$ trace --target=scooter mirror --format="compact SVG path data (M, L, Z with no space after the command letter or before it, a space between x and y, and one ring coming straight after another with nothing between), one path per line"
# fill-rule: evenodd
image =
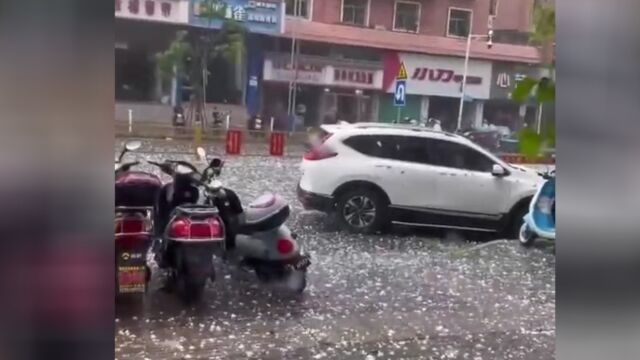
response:
M201 161L206 159L206 150L202 147L197 147L196 152Z
M126 150L129 151L134 151L140 148L142 145L141 141L135 140L131 141L128 141L125 145Z
M224 163L221 158L213 158L210 163L210 167L215 169L222 168L222 167Z
M212 159L209 165L209 168L214 172L212 173L216 176L220 176L222 168L224 164L224 162L222 159L218 158L213 158L215 159Z

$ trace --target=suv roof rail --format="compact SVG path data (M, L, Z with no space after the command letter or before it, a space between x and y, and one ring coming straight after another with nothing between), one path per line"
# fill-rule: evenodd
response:
M448 136L454 137L458 137L459 135L450 132L434 130L432 129L414 125L406 124L383 123L369 122L364 122L360 123L350 124L350 125L356 128L381 128L398 129L414 131L435 133L442 134Z

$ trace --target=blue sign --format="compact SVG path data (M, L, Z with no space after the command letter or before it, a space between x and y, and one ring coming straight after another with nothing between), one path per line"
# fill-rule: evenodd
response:
M191 25L216 29L221 28L224 20L233 20L243 24L249 33L257 33L271 35L277 35L283 33L283 3L279 1L275 0L252 1L246 0L221 0L217 1L205 0L191 0L191 10L189 16L189 21ZM215 17L211 20L203 15L207 8L207 4L214 4L215 9L220 17Z
M400 107L404 107L406 104L406 80L396 80L396 83L394 97L394 106Z

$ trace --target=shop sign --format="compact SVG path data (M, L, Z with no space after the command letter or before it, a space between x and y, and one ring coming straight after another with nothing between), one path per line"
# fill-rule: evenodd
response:
M539 69L533 66L524 65L509 63L495 63L493 66L492 80L490 97L493 99L510 99L512 94L518 83L528 76L537 77L539 74Z
M370 86L374 84L375 71L362 70L354 69L334 68L334 83L344 83L356 85L361 85Z
M115 16L119 18L124 18L140 20L155 21L188 24L189 0L115 0Z
M193 0L193 6L189 21L192 25L217 29L221 27L224 20L233 20L242 23L246 28L248 32L275 35L283 32L283 3L275 0L252 1L244 0L223 0L215 3L215 12L221 15L211 20L203 15L204 13L206 0Z
M390 52L385 55L384 62L384 77L383 86L386 91L391 93L395 91L394 82L402 63L405 65L408 74L407 83L407 94L450 97L460 97L462 82L464 75L464 58ZM488 61L469 59L465 93L473 99L488 99L490 94L491 62Z
M381 69L376 70L372 69L373 64L365 64L360 67L356 64L351 63L346 65L334 60L315 57L298 56L297 69L292 66L290 55L272 53L267 55L264 62L263 75L264 80L269 81L289 82L294 80L300 83L306 84L327 86L346 87L360 89L381 89L383 73Z
M310 62L298 61L296 70L289 60L280 59L266 60L271 65L269 69L265 69L265 80L287 81L285 82L293 81L297 76L297 81L301 83L316 84L324 84L324 79L323 66L319 64L315 64Z

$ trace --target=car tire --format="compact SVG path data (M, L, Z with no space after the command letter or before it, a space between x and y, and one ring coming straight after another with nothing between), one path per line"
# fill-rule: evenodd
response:
M338 222L343 229L353 233L371 234L381 230L389 223L388 218L388 203L384 195L379 191L369 188L363 188L345 191L337 197L336 208L336 214Z

